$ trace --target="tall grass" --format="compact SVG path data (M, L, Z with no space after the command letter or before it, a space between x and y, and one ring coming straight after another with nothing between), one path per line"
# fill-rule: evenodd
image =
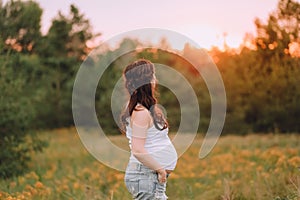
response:
M243 199L258 200L270 199L277 200L295 200L300 199L300 134L295 134L267 134L263 135L234 136L230 135L221 137L214 149L206 158L199 160L198 155L202 140L200 135L196 138L192 145L178 161L178 165L168 180L167 194L170 200L186 200L190 199L221 200ZM123 180L124 173L115 170L101 164L86 151L80 141L74 128L62 129L39 133L50 142L49 148L44 152L33 158L30 171L24 175L6 180L0 180L0 199L78 199L125 200L131 198L125 187ZM127 146L127 139L123 136L111 136L111 140L116 144L123 147Z

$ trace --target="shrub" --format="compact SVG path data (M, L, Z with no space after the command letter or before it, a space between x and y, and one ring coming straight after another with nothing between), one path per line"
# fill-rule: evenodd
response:
M18 56L10 56L10 59L5 59L4 56L0 56L0 134L0 177L5 178L20 174L26 171L28 165L27 165L33 152L41 151L46 144L46 142L37 138L34 131L30 131L30 128L33 124L35 113L34 107L31 103L30 96L29 94L29 99L23 91L26 89L26 83L24 77L14 69Z

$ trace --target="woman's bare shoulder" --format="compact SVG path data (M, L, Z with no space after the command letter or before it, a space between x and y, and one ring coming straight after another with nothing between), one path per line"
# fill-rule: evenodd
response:
M137 105L133 111L133 113L131 114L136 115L143 117L141 116L150 117L150 111L149 113L148 109L141 105Z
M141 105L137 105L135 110L133 110L132 116L132 120L136 123L145 125L149 125L151 121L151 116L149 112L145 107Z

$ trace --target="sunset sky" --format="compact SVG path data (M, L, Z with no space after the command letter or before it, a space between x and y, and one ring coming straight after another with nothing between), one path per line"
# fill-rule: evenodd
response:
M278 0L253 0L249 1L227 0L211 0L207 1L191 0L180 1L178 0L154 0L150 1L136 0L119 1L115 0L105 1L101 1L91 0L87 1L81 0L56 0L52 1L44 0L37 0L44 11L42 18L42 30L45 34L49 28L51 21L60 9L64 14L68 13L69 6L72 2L81 10L90 21L93 27L94 32L98 32L102 33L101 40L103 41L107 40L113 36L123 32L145 27L166 28L183 34L195 41L202 47L209 48L213 45L222 47L224 38L222 33L227 32L226 40L228 45L232 47L238 47L243 40L245 33L248 32L255 34L255 30L254 19L257 17L266 20L269 13L276 8Z

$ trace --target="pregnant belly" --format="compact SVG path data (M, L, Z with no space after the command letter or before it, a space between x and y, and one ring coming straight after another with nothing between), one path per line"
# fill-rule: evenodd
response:
M162 148L155 150L150 153L157 162L164 168L171 171L172 170L174 169L177 163L177 158L178 160L177 152L171 142L170 144L165 146Z

